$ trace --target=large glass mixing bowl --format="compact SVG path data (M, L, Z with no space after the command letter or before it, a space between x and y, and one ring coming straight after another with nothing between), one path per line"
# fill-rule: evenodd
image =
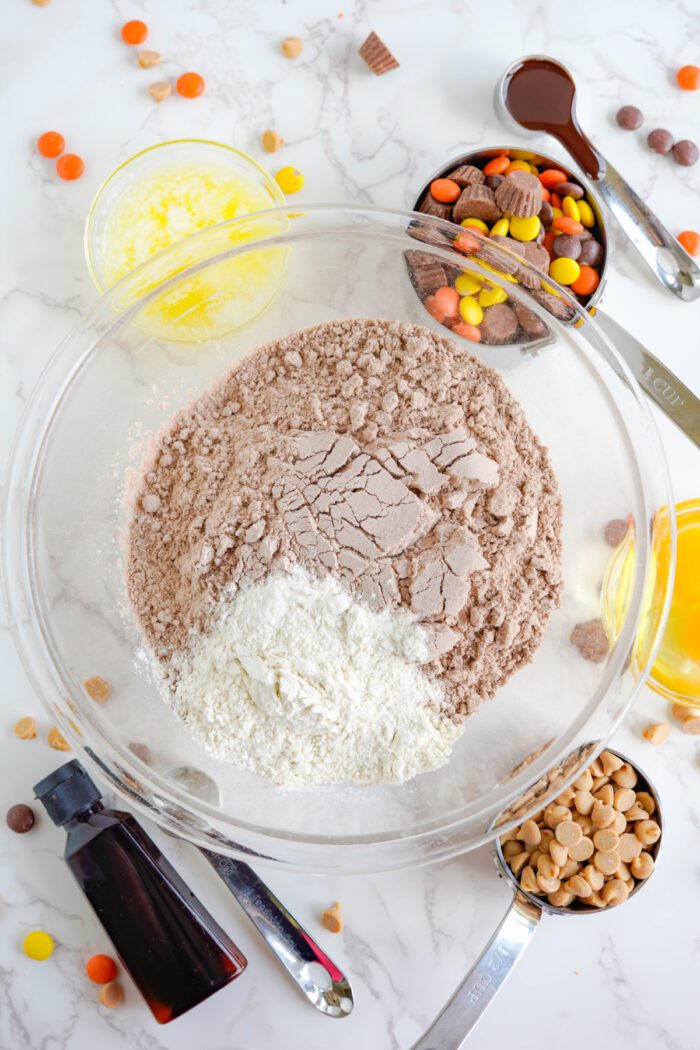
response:
M518 284L500 276L493 245L487 266L453 248L455 226L414 214L349 207L279 208L207 230L145 264L104 296L55 353L28 406L13 455L6 488L5 586L16 643L38 695L79 756L133 804L170 830L207 847L312 871L389 869L444 858L484 842L551 798L600 750L627 710L653 656L666 611L643 602L659 571L671 587L674 536L654 555L650 525L655 511L671 504L667 468L654 424L635 382L605 336L573 300L562 299L571 319L559 322ZM443 266L472 271L503 287L515 305L525 303L546 328L540 340L519 347L470 344L477 357L499 371L551 453L564 501L564 597L531 664L521 669L467 724L448 765L401 786L327 787L289 791L211 756L194 742L160 697L127 603L123 573L123 540L129 513L129 482L151 438L179 408L261 343L317 323L341 318L370 317L418 323L447 334L425 310L409 278L406 253L418 249ZM599 587L609 554L601 533L608 519L629 516L635 527L635 562L626 617L606 660L587 662L569 642L573 626L598 616ZM202 321L201 289L216 288L217 302L251 294L240 282L258 280L269 290L243 326L190 344L158 337L158 318L164 310L167 331L194 308ZM89 699L81 683L92 674L106 677L114 691L104 704ZM647 638L647 659L628 660L640 632ZM172 776L182 768L200 770L201 776ZM537 285L543 275L519 271Z

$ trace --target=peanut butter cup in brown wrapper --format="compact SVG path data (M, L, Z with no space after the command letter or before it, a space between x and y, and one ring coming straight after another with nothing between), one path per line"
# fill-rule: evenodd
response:
M542 186L538 178L529 172L518 170L508 175L498 187L495 192L495 201L500 209L518 217L529 218L539 215L542 205Z
M521 261L523 257L523 244L507 236L491 235L479 248L476 253L477 257L500 272L512 276L522 270ZM501 251L494 247L495 243L506 251Z
M533 242L523 242L520 246L522 255L526 262L546 274L547 274L550 262L549 254L543 244L532 241ZM523 268L516 273L518 278L525 287L536 289L541 287L541 276Z
M460 223L467 218L476 218L487 223L496 222L501 216L501 210L495 202L493 191L482 184L471 184L464 189L454 206L452 216L454 222Z
M482 170L472 165L461 165L446 176L446 177L457 183L460 187L464 188L470 185L484 184L486 178Z
M375 75L382 75L400 66L398 61L376 33L371 32L360 48L359 54Z
M490 345L500 345L507 344L512 342L519 327L519 322L516 315L508 304L498 304L485 309L481 329L481 342Z

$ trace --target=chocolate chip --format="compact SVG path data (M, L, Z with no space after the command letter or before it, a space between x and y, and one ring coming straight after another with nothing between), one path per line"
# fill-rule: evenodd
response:
M13 831L19 834L23 834L29 831L34 826L35 818L33 810L28 806L24 804L16 804L9 809L6 815L6 821L9 828Z
M616 115L616 119L619 126L625 130L635 130L639 128L643 122L643 114L637 107L627 105L620 108Z
M679 165L686 166L692 166L698 161L698 148L693 141L684 139L675 143L672 148L673 158Z
M553 221L553 209L550 203L543 200L539 214L539 218L543 228L549 228Z
M495 174L487 177L485 181L485 185L494 191L498 188L498 186L504 181L504 176L499 174Z
M662 128L658 128L651 131L647 137L647 145L655 152L662 155L668 154L671 150L673 146L673 135L667 130Z
M580 249L578 259L579 264L593 267L597 267L602 262L603 256L603 247L592 238L583 241L580 245ZM555 241L559 239L555 237Z
M553 254L557 257L565 257L574 260L578 260L582 250L582 245L577 236L565 234L560 234L553 239L552 244L552 248Z
M489 345L500 345L512 342L514 336L519 326L517 317L513 310L506 304L498 304L485 309L481 329L482 342Z
M554 192L563 199L565 196L569 196L573 199L578 200L584 197L584 191L582 187L572 182L566 181L556 185L554 188Z

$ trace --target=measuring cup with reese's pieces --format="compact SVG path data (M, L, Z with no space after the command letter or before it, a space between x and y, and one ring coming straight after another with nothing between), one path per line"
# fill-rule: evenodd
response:
M495 842L494 859L499 875L512 883L514 894L509 909L489 942L451 998L428 1030L410 1050L458 1050L476 1026L528 946L544 914L572 916L600 914L605 908L588 905L578 897L566 907L555 906L547 898L523 888L504 855L504 845L515 838L512 830ZM656 841L646 848L655 864L663 836L663 824L658 796L648 777L624 756L608 749L605 753L619 759L637 774L636 792L643 792L653 801L650 811L662 832ZM640 877L623 903L632 899L649 879Z

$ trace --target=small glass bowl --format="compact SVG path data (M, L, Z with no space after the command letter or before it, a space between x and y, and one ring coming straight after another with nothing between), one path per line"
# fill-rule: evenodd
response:
M104 292L115 283L107 277L105 269L105 235L108 221L119 199L137 182L152 173L179 165L217 167L225 167L253 182L269 195L268 207L285 204L285 198L278 184L269 172L248 155L223 143L200 139L182 139L168 141L146 148L124 162L103 182L92 203L86 221L84 243L87 264L91 277L100 292Z

